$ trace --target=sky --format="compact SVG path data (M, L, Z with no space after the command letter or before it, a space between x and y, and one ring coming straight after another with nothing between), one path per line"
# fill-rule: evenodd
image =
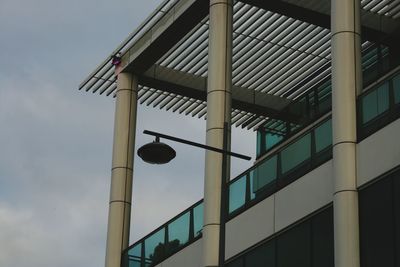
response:
M78 91L79 83L116 48L119 43L142 22L161 1L157 0L0 0L0 57L3 62L0 66L0 267L66 267L75 266L96 267L104 265L104 261L111 166L114 110L114 98ZM204 150L174 143L170 143L177 151L177 158L169 164L160 166L148 165L135 157L132 219L130 244L136 241L200 199L203 194ZM158 131L202 143L205 141L205 121L181 115L140 106L138 112L136 149L153 139L142 134L143 129ZM255 144L255 132L233 129L232 151L254 156ZM251 163L240 160L232 160L232 177L244 171Z

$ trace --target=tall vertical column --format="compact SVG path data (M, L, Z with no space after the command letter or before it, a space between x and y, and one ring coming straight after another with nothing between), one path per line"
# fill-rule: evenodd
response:
M332 57L332 112L333 134L333 166L334 188L334 229L335 251L335 267L360 267L359 246L359 222L356 159L357 124L356 119L356 98L362 89L360 20L360 0L331 0Z
M210 0L210 7L209 48L208 61L207 117L206 144L215 147L230 150L231 98L232 72L232 34L233 12L233 0ZM229 161L223 161L223 154L207 150L206 154L205 167L204 206L203 251L203 267L219 266L220 254L219 247L220 241L221 225L221 193L223 178L229 179L229 174L230 166ZM226 139L225 141L226 147L224 147L224 135Z
M137 97L137 88L138 86L136 77L129 73L119 73L117 80L116 105L115 113L114 136L112 167L110 196L108 222L108 226L106 252L106 258L105 267L121 267L121 257L122 251L128 247L129 240L131 208L132 188L133 164L135 139L136 125Z

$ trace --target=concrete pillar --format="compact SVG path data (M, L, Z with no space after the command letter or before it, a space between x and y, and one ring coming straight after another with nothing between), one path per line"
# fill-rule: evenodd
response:
M231 95L232 75L232 34L233 12L233 0L210 0L210 19L209 40L207 106L207 121L206 144L218 148L223 148L224 142L224 125L226 125L226 145L225 149L230 150ZM225 173L226 179L229 179L229 171L230 167L229 160L225 161L226 169L223 170L224 161L223 154L207 151L206 154L205 169L204 204L203 252L203 266L219 266L220 256L219 249L220 241L221 219L221 193L222 177Z
M360 267L359 246L359 222L356 159L357 126L356 121L356 97L362 90L361 50L360 17L360 0L331 0L332 56L332 107L333 143L334 211L335 266L336 267Z
M108 225L105 267L121 267L121 257L122 251L128 247L129 241L130 224L132 189L133 164L136 126L137 96L137 79L131 73L119 73L117 81L116 104L114 130L114 139L112 165L111 184L109 208Z

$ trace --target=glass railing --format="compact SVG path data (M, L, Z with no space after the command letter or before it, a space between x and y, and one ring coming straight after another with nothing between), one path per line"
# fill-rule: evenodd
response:
M298 137L286 144L290 140L282 138L281 147L276 147L275 151L270 151L271 154L251 168L230 182L228 186L229 195L228 200L228 213L230 217L234 216L250 207L256 203L272 194L324 162L332 157L332 128L331 119L327 119L308 130L303 133ZM400 72L398 67L393 70L381 78L379 82L359 96L357 105L358 113L358 142L400 117Z
M291 123L276 119L271 119L257 130L257 152L256 154L257 158L263 155L277 145L283 142L311 123L319 118L331 110L331 82L329 78L318 85L301 97L295 100L290 106L285 109L288 114L302 114L301 118L296 122Z
M152 266L164 260L181 249L199 239L202 235L203 221L203 201L201 200L151 233L129 247L123 254L123 258L122 267L147 267Z
M367 90L358 98L358 138L361 140L383 127L387 124L400 117L400 72L391 75L371 88Z
M229 216L233 216L256 203L260 200L270 195L329 159L332 157L332 129L331 118L326 118L288 144L278 150L229 183L228 188L228 210Z
M330 115L326 114L311 126L296 137L291 136L292 140L284 139L288 144L281 144L281 148L276 145L281 139L275 143L276 151L270 151L268 156L228 183L228 197L227 201L228 207L228 219L231 218L276 192L328 160L332 157L332 123ZM203 220L203 201L201 200L148 235L132 245L123 254L123 267L148 267L153 266L200 238L202 234ZM364 92L358 99L358 127L359 141L380 129L392 121L400 117L400 71L392 73L374 86ZM319 94L318 109L322 113L330 112L330 82L324 85L324 89L320 89L313 93ZM306 97L310 100L310 96Z
M284 112L290 114L301 114L301 117L295 122L290 123L285 121L274 119L270 119L257 130L257 135L256 154L257 158L261 157L273 148L289 139L292 136L312 123L331 110L331 82L330 75L312 88L299 98L295 99L291 105L284 109ZM389 50L386 46L378 45L369 45L364 49L362 61L363 79L364 88L372 83L389 71L393 66L390 61Z

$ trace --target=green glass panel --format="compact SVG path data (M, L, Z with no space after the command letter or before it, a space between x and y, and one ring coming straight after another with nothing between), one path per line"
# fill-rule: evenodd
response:
M331 110L331 105L332 107L331 100L331 95L327 95L320 99L319 106L319 111L321 114L326 112L330 110Z
M329 80L321 86L318 90L318 100L319 102L318 106L318 110L319 114L321 114L331 110L331 81Z
M272 184L276 179L277 175L277 156L275 156L263 162L250 172L251 197L252 199L256 197L257 193L262 189L268 185Z
M203 207L204 207L203 203L198 204L193 210L194 224L194 237L201 235L203 227Z
M231 213L236 210L243 206L244 206L245 202L246 188L246 176L242 177L231 184L230 183L229 190L229 213Z
M393 78L394 97L395 103L398 104L400 103L400 75L397 75L397 76Z
M362 102L362 117L363 123L365 123L376 117L378 113L377 108L377 100L376 102L377 96L377 91L374 90L374 91L363 97Z
M281 153L281 166L283 174L291 170L310 158L311 154L311 135L307 134L301 138L284 149Z
M158 262L164 259L165 257L165 228L162 228L162 229L153 234L144 241L146 262L155 263L153 262Z
M266 149L268 150L281 141L284 137L283 135L275 134L271 133L267 133L265 137L266 139Z
M260 156L263 150L262 146L263 146L261 139L262 141L262 135L261 131L257 131L257 138L256 149L256 153L257 157Z
M376 89L375 89L370 93L363 97L362 102L362 120L364 124L368 122L387 110L388 110L389 106L389 84L386 82Z
M180 247L185 244L189 241L190 216L190 212L186 212L186 213L182 215L168 225L168 243L166 247L169 254L175 251Z
M129 249L128 253L129 257L129 267L140 267L141 265L141 255L142 243L136 244L133 248Z
M389 84L390 83L386 82L378 88L377 101L378 110L378 114L380 114L384 112L389 109Z
M328 147L333 144L332 143L332 122L330 119L319 126L315 129L315 143L316 151L317 153Z

